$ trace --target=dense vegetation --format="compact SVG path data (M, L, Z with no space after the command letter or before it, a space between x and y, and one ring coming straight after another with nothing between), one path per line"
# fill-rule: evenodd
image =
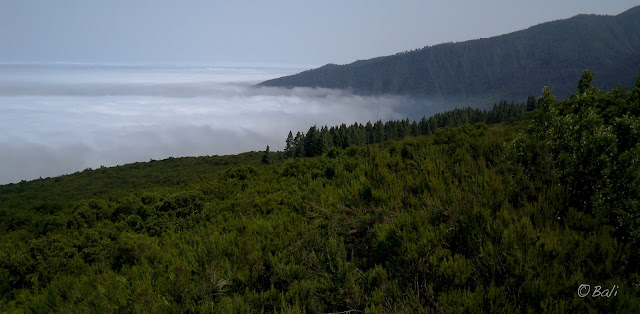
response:
M373 124L369 122L365 125L355 123L349 126L345 124L330 127L324 126L320 128L313 126L305 133L297 132L295 138L290 130L284 152L286 157L307 157L320 156L328 152L332 148L336 147L344 149L354 145L362 145L380 143L388 140L401 139L409 136L428 135L432 134L440 127L450 127L481 122L489 124L493 124L510 120L523 118L527 110L532 110L536 108L536 101L534 97L530 97L526 104L515 104L502 101L490 110L483 110L471 108L459 109L437 114L429 118L423 117L418 121L410 122L408 118L400 121L388 121L384 123L380 120Z
M619 85L626 86L633 81L640 59L640 7L636 7L616 16L579 15L569 19L545 23L523 30L500 36L456 43L447 43L383 57L359 61L346 65L331 64L294 75L270 80L260 84L264 86L350 88L359 92L378 94L405 94L443 99L453 104L462 103L475 106L485 106L501 99L524 101L528 95L536 95L543 86L549 86L559 98L565 99L574 92L574 84L586 67L599 75L594 85L607 90Z
M486 311L578 312L591 311L640 312L640 75L631 93L619 88L606 93L591 86L591 74L586 71L578 85L578 92L566 101L556 101L549 88L544 90L535 109L523 119L489 126L485 122L437 129L428 136L410 136L374 144L332 148L324 155L307 158L286 158L283 152L259 152L233 156L174 159L87 171L67 176L0 186L0 311L49 312L291 312L357 312ZM577 293L580 284L618 286L616 296L580 298Z

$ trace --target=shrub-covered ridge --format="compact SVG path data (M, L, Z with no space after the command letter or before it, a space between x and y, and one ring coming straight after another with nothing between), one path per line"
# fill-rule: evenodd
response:
M438 129L429 136L408 137L370 145L334 147L321 156L306 158L283 158L282 154L271 152L271 164L262 163L260 152L233 157L167 160L137 165L145 171L122 171L117 168L100 169L79 174L0 187L0 310L32 312L296 312L418 312L422 311L547 312L603 311L636 312L640 310L639 238L640 162L640 77L631 92L617 89L606 93L590 86L590 72L584 74L576 94L566 101L556 101L549 90L544 90L538 102L540 107L523 120L489 126L483 123ZM617 286L615 297L579 297L578 288L583 284L610 289ZM173 166L176 174L185 173L180 181L161 180ZM21 198L26 195L39 195L37 202ZM79 191L67 191L67 187L84 185ZM196 161L216 167L195 166Z

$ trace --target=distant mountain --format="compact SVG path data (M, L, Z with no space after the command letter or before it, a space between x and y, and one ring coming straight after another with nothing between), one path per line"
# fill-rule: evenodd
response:
M330 64L293 75L269 80L258 84L263 86L346 88L365 94L401 94L442 99L451 99L477 105L487 105L502 99L522 101L529 95L538 95L543 86L549 86L559 98L566 98L575 91L577 81L584 69L589 69L595 74L594 85L607 90L619 85L624 86L633 81L640 66L640 5L616 16L588 15L578 15L568 19L544 23L527 29L499 36L456 43L446 43L393 55L358 61L345 65Z

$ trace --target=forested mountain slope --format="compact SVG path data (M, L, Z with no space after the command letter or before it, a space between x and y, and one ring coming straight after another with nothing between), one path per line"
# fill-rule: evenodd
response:
M405 94L442 100L466 105L483 106L494 103L502 99L522 101L529 95L536 95L543 86L549 86L559 99L566 99L574 90L574 83L585 69L591 69L596 75L595 86L607 90L619 85L630 87L640 65L640 6L615 16L580 15L567 19L545 23L505 35L456 43L446 43L389 56L357 61L347 65L330 64L294 75L263 81L262 86L349 88L361 93L382 94Z
M566 101L557 101L547 88L524 119L489 126L483 122L435 129L427 136L397 135L404 122L389 123L381 143L345 146L338 140L327 152L315 157L292 157L290 153L248 153L237 156L180 158L87 171L67 176L0 186L0 312L213 312L217 313L256 312L497 312L640 312L640 75L631 93L619 88L606 93L591 86L592 74L586 71L578 85L578 91ZM482 114L462 110L434 121L464 121L463 116L482 118ZM610 297L592 297L597 285L612 292ZM591 294L583 298L577 295L581 284L590 284ZM301 143L313 144L315 137L306 133ZM362 127L351 127L355 135Z

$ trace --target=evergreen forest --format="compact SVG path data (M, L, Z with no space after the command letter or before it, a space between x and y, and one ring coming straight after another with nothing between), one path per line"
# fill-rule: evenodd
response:
M640 74L631 89L617 88L606 91L594 87L592 72L585 71L570 97L557 99L549 87L523 104L500 102L490 110L458 109L417 121L401 120L294 130L285 138L286 150L251 152L236 155L173 158L84 171L69 175L0 186L0 312L36 313L69 312L328 313L517 312L640 312ZM589 295L581 297L580 285L590 285Z
M293 75L272 79L261 83L261 86L347 88L363 94L397 94L432 99L450 106L461 103L477 107L486 107L502 99L525 101L528 95L537 94L543 86L549 86L559 99L566 99L575 92L575 84L585 68L599 74L592 84L599 88L609 90L617 86L631 87L640 61L640 5L615 16L589 15L578 15L571 18L543 23L529 28L498 36L453 43L445 43L402 52L392 55L357 61L344 65L329 64Z

